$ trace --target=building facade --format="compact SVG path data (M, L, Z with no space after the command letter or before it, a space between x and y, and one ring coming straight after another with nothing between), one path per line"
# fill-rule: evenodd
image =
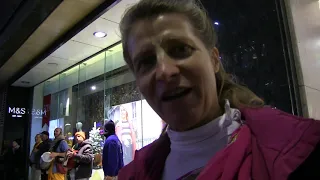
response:
M320 95L318 90L319 84L314 75L319 67L317 61L319 49L316 38L318 34L315 30L309 27L311 23L306 18L308 13L319 13L319 2L310 0L299 3L293 0L266 0L222 1L217 0L213 1L201 1L207 10L218 35L218 46L221 62L228 73L233 76L235 81L246 86L253 91L266 102L266 105L274 107L295 115L316 118L320 118L318 104ZM124 153L125 165L134 159L134 151L149 144L158 138L164 126L164 122L150 107L137 88L134 77L125 63L121 41L118 41L112 45L86 58L29 89L31 92L30 107L26 107L27 134L21 135L28 142L27 149L33 146L34 136L44 130L48 131L52 139L54 128L61 127L70 147L74 144L74 134L78 131L84 131L87 137L94 141L95 167L98 171L101 166L101 151L104 143L103 126L106 121L111 120L115 121L117 134L124 146ZM14 105L6 103L6 115L0 115L0 128L5 128L6 123L1 123L10 114L15 113ZM312 73L308 72L309 67L313 69ZM0 98L4 99L8 96L2 95ZM310 33L314 33L312 37L309 37ZM7 135L1 137L6 140ZM315 28L320 26L312 24Z

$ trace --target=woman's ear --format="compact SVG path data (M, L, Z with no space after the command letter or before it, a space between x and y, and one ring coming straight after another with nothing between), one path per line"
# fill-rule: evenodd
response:
M219 72L220 68L220 59L219 50L215 47L214 47L211 52L211 60L213 65L214 71L215 73Z

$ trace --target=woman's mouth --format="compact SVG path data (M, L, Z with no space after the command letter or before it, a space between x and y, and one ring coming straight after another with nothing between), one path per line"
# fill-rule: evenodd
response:
M165 92L165 94L164 92L161 99L163 99L161 100L167 102L179 99L184 97L189 94L192 90L192 88L177 88L174 90Z

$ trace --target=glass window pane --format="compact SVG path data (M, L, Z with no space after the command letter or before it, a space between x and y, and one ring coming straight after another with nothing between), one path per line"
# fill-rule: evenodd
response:
M257 1L245 0L241 1L233 0L229 1L213 0L210 1L202 0L203 5L208 11L218 35L218 47L220 52L221 60L227 72L234 75L235 80L246 85L259 96L263 98L268 105L276 106L278 108L291 113L292 109L290 98L290 91L286 68L286 58L283 52L283 48L281 32L279 25L278 13L275 1Z
M57 75L49 79L45 82L44 83L44 96L51 94L52 94L59 91L59 75Z
M32 120L31 121L30 143L30 147L34 146L35 142L35 137L38 133L42 132L42 118L45 117L45 112L43 106L43 96L44 84L46 83L41 83L33 88L33 99L31 113ZM32 150L32 149L33 148L30 148L30 154Z
M43 105L47 107L46 117L44 118L48 118L49 124L48 123L49 138L53 139L54 137L54 129L58 127L63 127L63 122L60 122L59 115L60 117L60 105L59 101L60 95L59 97L60 85L59 83L60 79L60 74L59 74L48 80L44 83L44 99L46 102L47 103Z
M73 136L75 132L76 126L76 107L74 103L74 99L73 92L74 88L73 87L78 84L79 78L79 66L76 66L60 74L60 80L59 85L60 83L59 100L59 122L63 124L62 128L68 144L70 148L72 147L73 143Z
M161 118L159 116L151 107L146 100L142 100L141 102L142 110L142 116L141 116L143 124L143 146L145 146L151 143L157 139L158 139L161 133L163 126L163 122Z
M93 149L95 155L95 159L94 166L101 166L101 153L103 145L103 137L102 133L104 121L104 74L105 52L103 52L98 55L84 62L79 65L79 74L78 72L79 83L73 87L72 93L73 99L73 104L75 104L76 112L73 118L73 122L76 128L75 131L83 131L86 133L86 137L92 141Z
M114 121L116 126L116 133L123 145L124 159L124 163L127 164L133 160L135 150L142 147L141 115L141 107L140 94L137 89L135 84L135 80L133 75L128 69L124 61L122 49L122 45L120 44L108 50L106 54L105 73L105 91L104 102L105 118Z

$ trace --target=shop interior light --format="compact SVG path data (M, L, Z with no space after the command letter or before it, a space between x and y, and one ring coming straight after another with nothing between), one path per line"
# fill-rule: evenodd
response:
M92 91L96 90L96 86L91 86L91 90L94 90Z
M93 35L98 38L103 38L107 36L108 35L104 32L98 31L99 32L94 32Z

